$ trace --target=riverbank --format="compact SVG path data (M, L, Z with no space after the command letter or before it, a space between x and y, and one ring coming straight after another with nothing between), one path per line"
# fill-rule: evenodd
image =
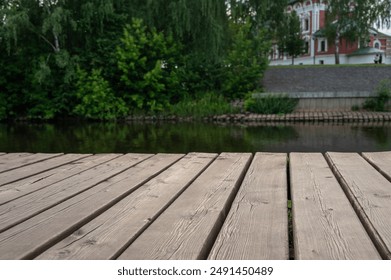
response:
M204 117L202 120L206 122L229 122L233 123L242 122L345 122L349 123L360 122L391 122L391 112L365 112L361 111L353 112L329 112L331 111L320 112L314 111L316 112L299 112L287 114L270 115L266 114L240 113L242 114L227 114ZM131 116L125 119L128 121L180 121L195 121L196 119L192 117L162 116Z

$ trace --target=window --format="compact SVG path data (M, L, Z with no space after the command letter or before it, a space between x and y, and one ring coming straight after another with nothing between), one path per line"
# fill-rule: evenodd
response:
M376 41L374 44L374 48L379 49L381 49L381 45L379 41Z
M327 40L325 39L320 39L318 42L318 52L327 52Z
M323 40L321 41L320 50L321 52L325 52L326 50L326 44L325 40Z
M310 29L309 24L309 20L307 17L304 21L304 31L309 31L309 27Z
M309 53L309 43L307 40L305 43L305 53Z

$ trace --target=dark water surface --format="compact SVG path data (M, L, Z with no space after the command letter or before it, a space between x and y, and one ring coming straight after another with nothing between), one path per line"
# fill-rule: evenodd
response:
M53 152L74 153L161 153L216 152L322 152L330 151L353 152L369 152L391 150L391 123L385 124L342 124L312 123L263 125L259 124L251 125L237 125L231 124L223 125L203 123L132 123L128 124L100 123L65 123L61 124L0 124L0 152L42 152L49 153Z

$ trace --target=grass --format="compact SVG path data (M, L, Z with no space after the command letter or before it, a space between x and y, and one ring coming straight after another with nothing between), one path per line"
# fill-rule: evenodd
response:
M372 63L374 64L341 64L337 65L333 64L317 64L313 65L309 64L303 65L277 65L275 66L269 65L270 68L290 69L309 68L347 68L352 67L350 68L369 67L391 67L391 65L387 64L376 64Z
M369 99L364 103L363 108L370 111L378 111L382 112L386 111L386 107L389 100L390 100L391 94L391 80L382 80L376 89L376 97L374 98Z
M185 96L183 100L171 106L170 113L176 116L181 117L191 117L197 119L199 119L216 115L228 114L237 112L227 100L222 96L218 94L212 93L207 93L196 97Z
M287 204L288 212L288 227L289 253L289 257L290 259L294 259L294 250L293 231L293 226L292 207L292 200L288 200L288 206Z
M264 95L263 97L259 97L253 98L255 97L248 98L245 102L245 108L247 111L259 114L285 114L293 112L298 103L299 99L292 99L285 95L278 95L272 94L274 95Z

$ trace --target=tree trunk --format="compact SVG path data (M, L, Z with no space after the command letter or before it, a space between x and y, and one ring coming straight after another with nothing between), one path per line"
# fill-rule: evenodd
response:
M337 30L335 41L335 64L340 64L339 50L340 36L339 32Z
M61 52L60 51L60 47L58 35L54 32L53 31L54 41L55 39L54 45L54 49L55 53Z

